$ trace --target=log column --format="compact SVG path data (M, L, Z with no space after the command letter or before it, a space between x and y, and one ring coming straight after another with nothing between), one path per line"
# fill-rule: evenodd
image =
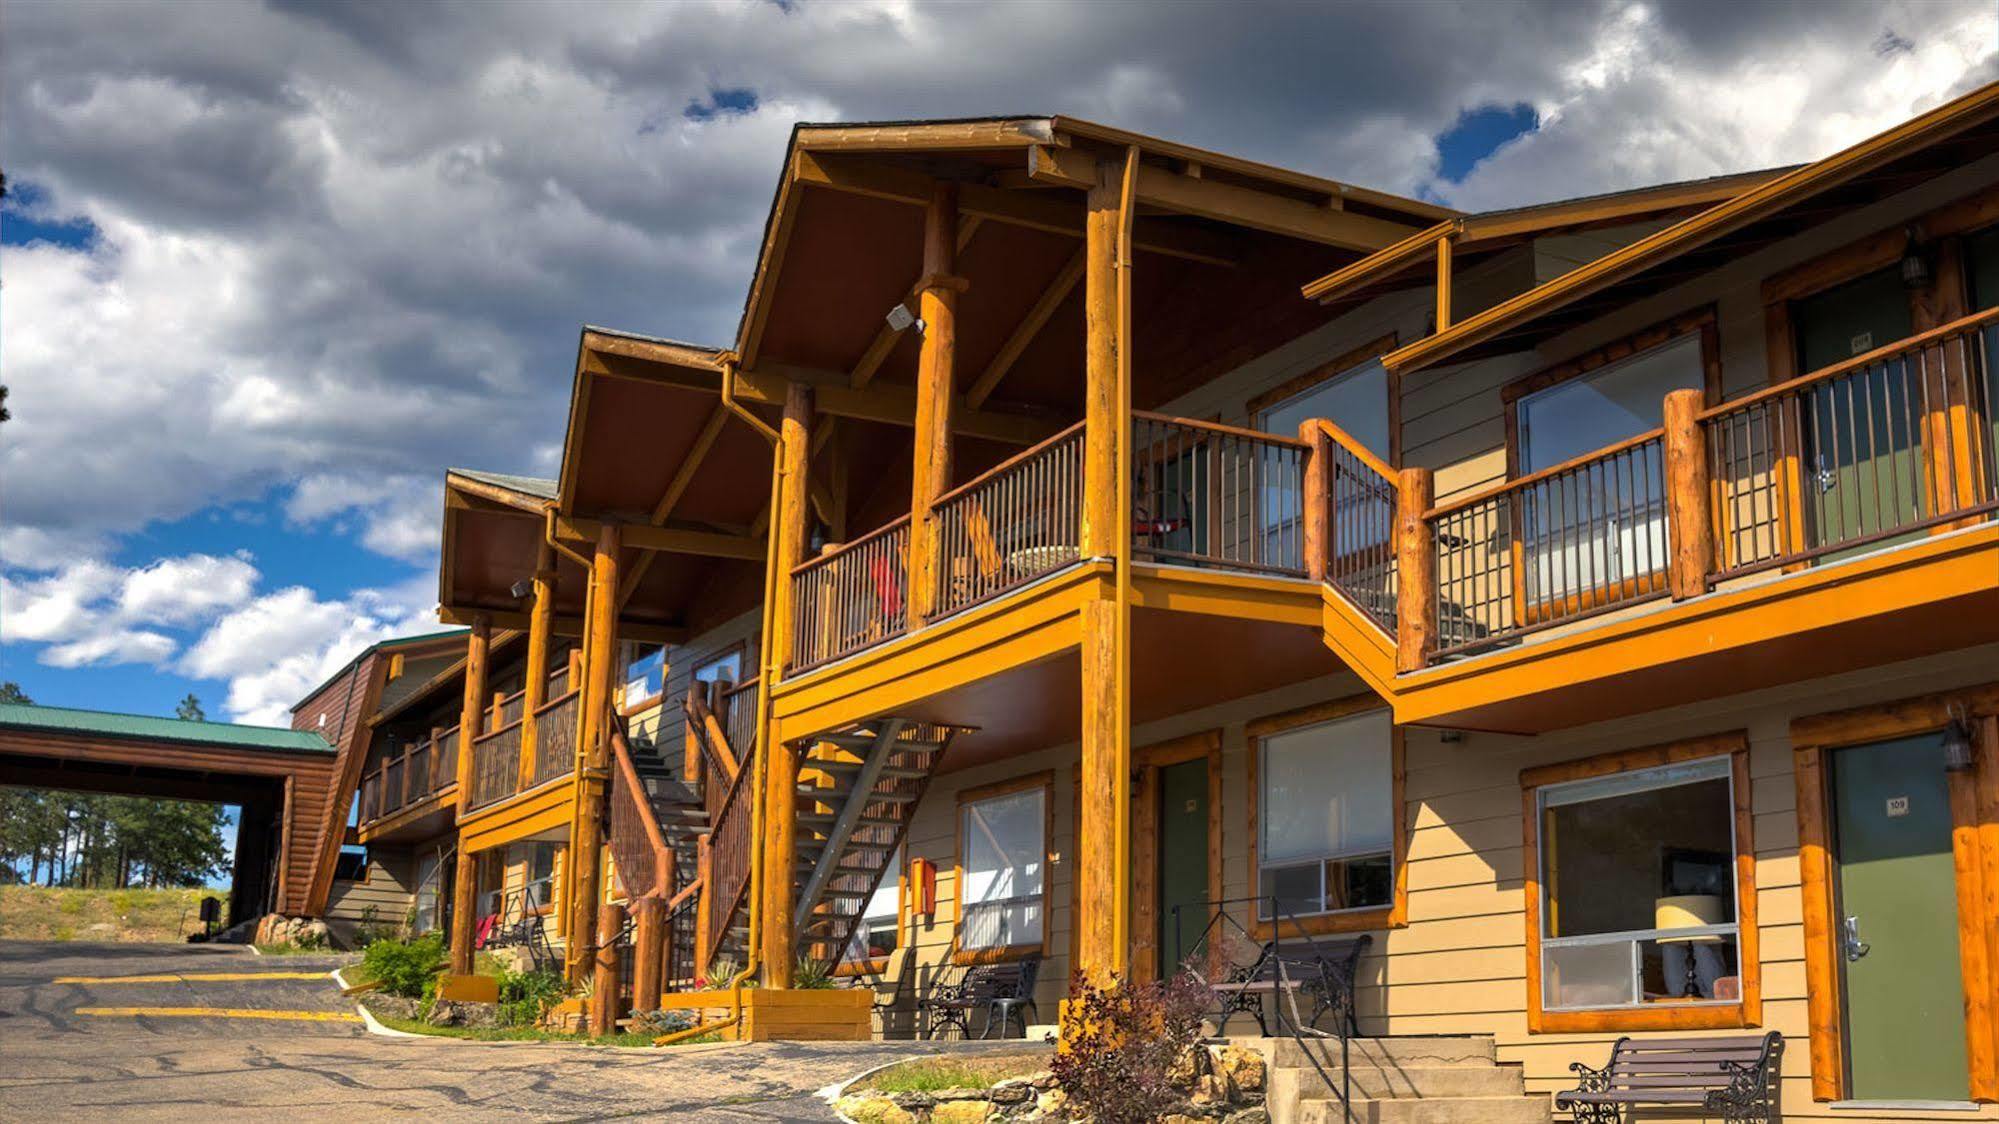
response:
M795 932L792 921L796 902L792 877L795 867L798 766L796 753L788 746L769 744L767 750L763 892L761 914L764 983L773 988L790 988L794 977ZM795 382L788 388L780 434L782 466L774 548L779 572L787 577L774 612L774 638L779 653L793 651L793 600L787 575L803 561L809 537L810 448L813 395L807 386Z
M932 505L952 484L951 418L955 391L955 321L959 295L967 283L955 273L958 197L955 183L940 182L935 185L924 228L923 276L919 282L919 308L924 327L918 363L913 455L911 517L908 540L908 591L905 600L911 628L921 624L931 610L937 586L937 543L931 517Z
M462 810L469 805L474 775L473 743L482 730L490 641L490 624L485 616L476 617L469 632L461 710L456 777L458 807ZM476 903L476 857L464 850L461 836L454 875L450 959L451 972L468 975L472 970Z
M635 1010L646 1011L658 1008L662 991L661 981L665 950L664 937L665 900L658 896L650 895L633 902L634 932L633 1006Z
M1434 486L1431 469L1406 467L1399 474L1395 525L1398 572L1397 622L1398 626L1397 671L1405 673L1422 670L1437 643L1436 592L1436 561L1434 539L1424 514L1434 503Z
M584 954L602 896L602 854L607 807L609 766L609 722L616 642L616 595L620 578L620 531L618 525L607 523L601 529L592 562L591 593L585 629L584 684L578 707L581 765L576 776L577 800L572 835L573 888L575 897L568 910L574 921L570 931L586 938L571 941L567 956L571 981L579 981L589 961Z
M1333 438L1315 418L1300 424L1298 439L1308 447L1303 495L1303 554L1308 577L1315 582L1326 581L1330 554L1330 534L1332 525Z
M1120 729L1120 692L1128 688L1118 638L1118 606L1112 599L1086 602L1081 609L1081 770L1076 843L1079 915L1075 922L1073 973L1099 984L1123 968L1126 950L1119 946L1117 913L1127 872L1118 865L1119 800L1129 787L1130 759L1127 731ZM1118 367L1123 339L1118 304L1118 244L1121 202L1118 168L1108 163L1099 164L1099 183L1087 194L1084 293L1086 363L1082 554L1086 557L1116 557L1130 553L1129 528L1118 526L1118 485L1125 468L1119 464L1120 429L1130 423L1119 394Z
M539 546L533 579L523 703L518 789L524 792L531 786L538 752L539 734L536 711L546 702L556 572L552 546L544 539Z
M1663 408L1663 445L1668 531L1671 553L1668 577L1672 599L1683 600L1705 594L1715 555L1709 465L1704 430L1698 418L1706 402L1703 390L1683 389L1668 393Z
M589 1005L589 1026L591 1035L601 1037L614 1033L619 1012L619 963L615 941L624 924L626 911L620 903L605 902L596 911L594 931L596 935L592 994Z

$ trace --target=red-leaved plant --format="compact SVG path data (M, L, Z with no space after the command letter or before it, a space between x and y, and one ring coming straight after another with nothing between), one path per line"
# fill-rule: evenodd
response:
M1174 1088L1169 1077L1175 1060L1199 1040L1203 1014L1212 999L1209 989L1190 973L1183 972L1166 981L1137 984L1116 976L1104 988L1079 980L1065 1009L1063 1034L1052 1065L1053 1076L1076 1110L1091 1116L1097 1124L1139 1124L1159 1118L1182 1100L1186 1093Z

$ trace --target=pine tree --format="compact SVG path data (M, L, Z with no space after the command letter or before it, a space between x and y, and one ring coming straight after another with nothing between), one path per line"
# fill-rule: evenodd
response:
M23 692L18 683L13 681L0 681L0 704L33 705L33 700Z
M177 707L176 716L179 720L190 721L206 721L204 710L198 696L192 693L188 693Z

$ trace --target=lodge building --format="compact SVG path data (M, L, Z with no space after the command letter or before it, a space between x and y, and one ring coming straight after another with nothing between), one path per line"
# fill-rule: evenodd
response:
M1782 1033L1781 1108L1787 1119L1999 1119L1999 367L1999 86L1983 87L1817 163L1474 215L1066 117L799 127L792 135L736 340L715 348L590 327L581 331L557 479L457 469L446 476L439 611L462 637L363 669L366 719L338 749L368 861L332 886L328 912L448 927L458 973L481 942L531 932L578 979L612 946L633 1007L754 977L765 994L792 989L801 962L823 964L879 1001L872 1032L907 1037L931 1028L925 995L983 965L1033 963L1035 1022L1051 1022L1074 976L1155 975L1272 940L1358 938L1354 1015L1360 1035L1486 1035L1542 1104L1623 1037ZM832 1035L849 1022L768 1016L757 1034Z

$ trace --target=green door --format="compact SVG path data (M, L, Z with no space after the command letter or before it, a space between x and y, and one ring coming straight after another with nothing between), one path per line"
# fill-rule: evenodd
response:
M1159 967L1162 978L1169 976L1187 956L1195 952L1208 919L1207 911L1198 907L1209 899L1208 839L1209 791L1206 757L1163 767L1159 771L1160 808L1159 813ZM1181 907L1176 931L1175 906Z
M1969 1093L1951 842L1952 825L1939 734L1843 749L1833 755L1832 768L1839 898L1839 940L1845 972L1846 1042L1853 1099L1964 1100Z
M1924 518L1926 479L1921 445L1923 406L1920 372L1892 365L1818 384L1804 395L1799 419L1806 448L1807 511L1812 518L1812 545L1830 545L1870 536ZM1791 309L1802 375L1909 337L1914 332L1909 296L1896 269L1890 267L1796 302Z

